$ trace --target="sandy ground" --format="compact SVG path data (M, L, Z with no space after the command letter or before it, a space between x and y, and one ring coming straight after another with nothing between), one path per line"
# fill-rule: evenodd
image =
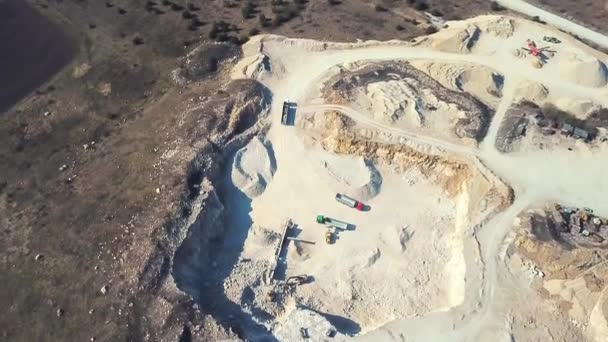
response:
M538 83L551 91L567 91L574 96L582 96L599 105L608 105L608 90L603 72L607 58L556 30L526 21L492 17L481 17L467 21L450 23L449 28L427 39L412 43L401 42L348 44L332 44L270 36L262 37L245 45L245 60L235 69L234 76L254 75L273 91L272 126L266 137L271 142L277 169L262 195L239 202L239 192L232 194L235 207L247 203L238 211L245 220L238 224L262 226L269 231L280 232L285 218L291 218L297 225L300 237L316 244L289 244L286 275L311 274L315 281L297 288L294 296L301 304L348 321L343 327L345 333L357 334L364 340L392 340L404 335L413 340L579 340L584 334L566 313L524 286L522 282L505 264L506 250L510 243L509 233L517 213L534 204L557 200L570 205L593 207L598 214L608 215L608 203L602 199L608 188L603 172L608 165L608 149L602 146L574 155L559 146L550 151L526 151L504 155L493 147L500 124L521 82ZM479 147L473 147L389 125L374 116L346 106L318 103L319 81L337 65L364 60L392 60L421 59L455 64L480 65L504 75L500 101L486 137ZM481 170L498 175L515 190L515 201L509 208L493 216L479 216L480 208L471 208L466 189L451 198L437 184L436 174L398 173L388 165L374 165L382 180L378 193L369 197L370 212L359 212L339 204L333 199L336 189L352 190L373 181L373 173L354 157L339 157L304 143L297 127L279 125L283 98L289 98L308 111L333 110L377 131L401 137L413 143L434 146L444 155L466 159ZM514 51L525 45L526 37L541 41L543 35L558 36L563 42L543 68L536 68L528 57ZM323 238L324 228L313 221L318 213L338 218L356 226L352 230L340 232L334 244L326 245ZM263 239L247 239L241 258L271 258L270 243ZM529 316L548 318L536 322L540 328L533 336L520 333ZM593 310L593 322L602 322L601 311ZM261 54L266 56L269 66L251 66L262 61ZM604 333L595 327L589 335L592 339ZM567 284L550 287L557 294L561 287L577 285ZM449 44L438 44L438 40L451 40Z

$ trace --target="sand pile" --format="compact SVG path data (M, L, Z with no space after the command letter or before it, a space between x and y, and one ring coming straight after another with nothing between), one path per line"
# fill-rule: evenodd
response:
M504 76L501 74L487 67L462 63L445 63L422 60L411 61L412 65L421 70L447 88L453 90L467 92L487 104L493 105L497 103L502 95L502 91Z
M323 154L319 159L320 162L321 174L328 178L329 182L337 193L344 193L357 199L362 201L366 201L374 197L380 192L382 183L382 177L379 171L375 167L372 162L360 157L351 157L328 154Z
M403 118L410 124L416 127L422 126L424 119L420 111L420 107L417 99L416 92L410 84L400 81L388 81L386 82L377 82L369 84L366 90L367 95L370 100L374 115L377 120L389 123L394 123Z
M559 97L554 103L556 107L564 111L572 114L576 117L583 120L587 118L591 113L599 109L601 107L593 102L593 101L585 99L575 99L564 97Z
M518 83L517 88L515 92L514 97L515 102L518 102L522 100L525 100L540 104L546 100L549 94L549 90L545 86L540 83L527 80Z
M453 53L469 53L479 38L481 31L476 25L471 25L463 29L449 29L432 35L432 40L431 47L436 50Z
M489 33L494 35L500 38L506 39L512 36L514 32L514 25L512 20L506 17L490 17L490 20L480 21L476 24L481 30L481 31Z
M276 169L276 167L271 147L263 142L256 136L249 144L238 151L235 155L232 167L231 178L234 185L249 197L254 197L259 196L263 192L270 181Z
M585 86L592 87L602 87L608 84L608 70L605 64L594 57L575 54L571 53L563 56L560 60L559 65L559 76L565 80Z

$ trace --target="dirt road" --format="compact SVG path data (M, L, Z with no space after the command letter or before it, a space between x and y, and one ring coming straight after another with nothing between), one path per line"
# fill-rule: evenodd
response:
M475 155L475 151L471 148L435 138L431 136L427 136L407 130L390 126L391 125L383 124L350 107L339 105L313 105L300 108L301 112L320 111L334 111L339 112L347 116L363 126L371 128L400 137L404 137L415 142L439 148L451 153L467 156Z

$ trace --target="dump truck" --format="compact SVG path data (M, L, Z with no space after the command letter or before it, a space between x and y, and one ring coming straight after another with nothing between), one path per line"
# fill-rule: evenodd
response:
M344 230L348 230L349 226L349 224L345 222L330 218L323 215L317 215L316 221L321 224L325 224L325 225Z
M337 201L345 205L358 210L361 211L364 209L364 204L346 195L338 193L335 197L336 201Z
M285 99L283 103L281 119L281 123L284 125L287 125L288 123L288 119L290 103L289 100Z
M283 103L282 111L281 116L281 123L284 125L294 125L296 111L297 109L297 103L291 101L287 99L285 99Z

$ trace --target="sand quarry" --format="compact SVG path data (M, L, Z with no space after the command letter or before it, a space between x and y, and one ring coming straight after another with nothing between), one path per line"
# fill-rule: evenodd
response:
M225 248L236 249L241 254L224 282L226 298L242 307L256 323L267 327L268 336L255 335L243 328L248 339L304 340L304 334L313 341L341 339L430 341L535 340L601 340L607 336L601 302L608 294L597 295L588 316L574 320L531 287L524 285L507 264L510 235L516 218L525 208L551 201L592 208L608 216L608 181L603 170L608 166L607 144L568 143L566 138L554 141L550 150L520 147L516 153L497 152L494 143L509 107L521 100L548 102L583 112L608 105L608 57L551 27L514 18L486 16L452 23L438 33L409 42L398 41L339 44L261 35L244 45L244 55L233 71L232 78L255 78L271 90L273 100L268 131L237 151L226 171L223 200L227 214ZM543 36L558 37L561 43L550 45L552 51L542 63L522 49L529 38L544 46ZM333 230L333 242L325 243L326 227L314 221L319 213L351 223L348 230ZM288 235L305 241L287 241L273 280L275 254L287 219L295 225ZM361 212L341 204L333 198L339 191L362 201L369 207ZM280 124L283 99L297 103L293 125ZM298 275L308 276L305 284L288 285L287 278ZM530 317L534 318L536 333L529 335ZM243 236L242 247L230 237Z

